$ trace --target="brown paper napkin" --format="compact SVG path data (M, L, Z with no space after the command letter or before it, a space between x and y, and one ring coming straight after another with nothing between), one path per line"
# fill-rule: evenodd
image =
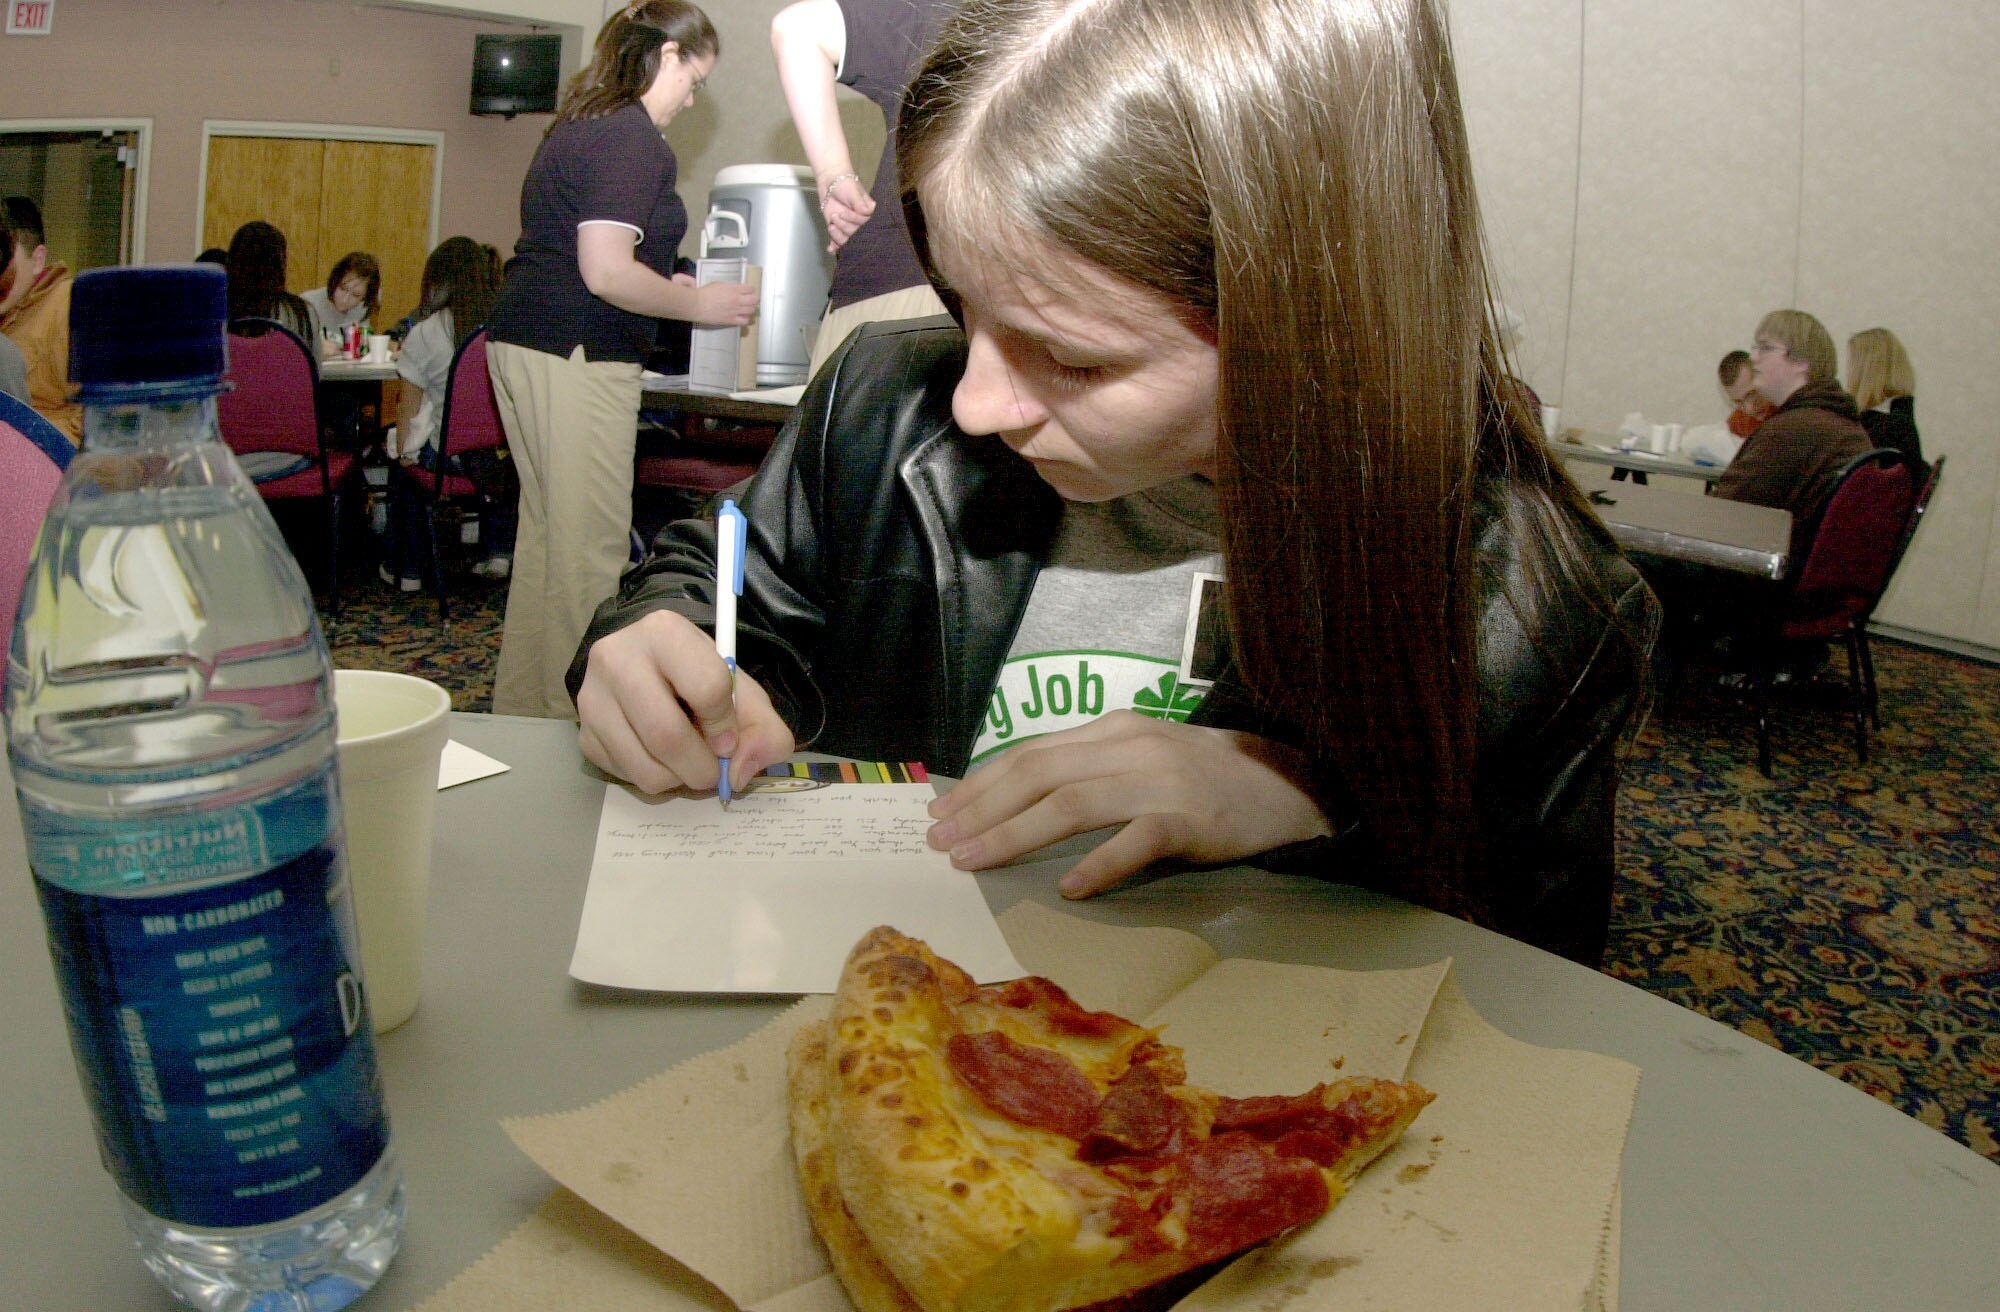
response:
M1439 1095L1398 1146L1367 1171L1327 1219L1241 1260L1183 1303L1185 1308L1328 1307L1615 1309L1616 1301L1616 1184L1638 1070L1603 1055L1531 1048L1491 1029L1466 1003L1445 963L1410 971L1356 973L1242 960L1219 961L1199 938L1173 930L1111 928L1024 902L1000 918L1022 965L1059 981L1084 1005L1141 1017L1186 1051L1190 1079L1235 1095L1297 1091L1343 1074L1417 1079ZM505 1121L517 1144L564 1186L535 1216L423 1306L420 1312L492 1312L563 1305L565 1312L737 1307L755 1312L850 1312L800 1203L790 1150L784 1092L784 1047L800 1023L826 1015L828 999L809 998L733 1047L703 1056L581 1110Z

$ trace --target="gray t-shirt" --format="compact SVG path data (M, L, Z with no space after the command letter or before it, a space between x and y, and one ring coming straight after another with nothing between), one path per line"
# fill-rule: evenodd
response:
M368 308L365 302L360 302L344 313L335 309L325 287L314 287L298 295L311 311L314 340L337 334L346 325L365 322L368 315Z
M25 403L29 403L26 361L22 353L10 338L0 333L0 391Z
M1165 719L1185 720L1204 697L1228 642L1221 604L1222 562L1214 487L1204 479L1187 478L1107 503L1067 503L1050 559L1039 575L970 754L973 769L1020 741L1089 723L1113 710L1128 709Z
M414 459L421 446L438 444L450 366L456 351L454 322L448 306L420 320L407 334L397 364L399 378L422 390L422 398L411 425L413 432L399 435L399 454Z

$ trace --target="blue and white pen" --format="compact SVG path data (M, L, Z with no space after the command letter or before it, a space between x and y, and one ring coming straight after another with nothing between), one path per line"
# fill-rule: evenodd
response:
M730 672L732 702L737 668L736 646L738 601L744 584L744 559L747 529L745 518L732 500L724 499L717 514L717 531L714 633L717 652ZM730 758L720 757L720 773L717 790L722 807L727 810L731 799Z

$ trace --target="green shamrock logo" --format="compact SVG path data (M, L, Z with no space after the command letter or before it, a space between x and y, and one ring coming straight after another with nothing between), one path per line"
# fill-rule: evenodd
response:
M1176 673L1170 671L1162 675L1154 689L1143 689L1134 694L1133 709L1139 714L1170 721L1185 722L1202 701L1204 696L1203 690L1181 683Z

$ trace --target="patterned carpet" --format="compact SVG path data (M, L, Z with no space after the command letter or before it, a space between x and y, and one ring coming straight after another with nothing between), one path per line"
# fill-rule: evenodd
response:
M1745 707L1725 694L1698 686L1652 716L1629 761L1619 809L1620 864L1608 972L1814 1063L1997 1160L2000 1149L2000 768L2000 668L1879 640L1876 647L1884 726L1867 766L1856 765L1844 715L1826 707L1781 705L1775 736L1777 778L1767 781L1755 770L1754 725ZM456 709L487 711L506 586L458 574L449 619L440 626L431 594L399 594L375 580L371 563L346 572L343 615L326 623L337 665L416 672L450 689Z
M1699 690L1649 723L1626 769L1619 814L1620 872L1611 937L1609 972L1816 1064L1989 1156L2000 1160L2000 761L2000 668L1878 639L1875 647L1883 726L1867 766L1856 763L1845 713L1827 706L1781 705L1774 732L1775 780L1756 771L1754 723L1746 706L1725 693Z
M367 573L343 571L342 614L329 618L322 605L323 625L336 667L406 672L432 680L451 692L453 710L490 712L494 666L497 660L507 585L459 572L452 576L447 618L440 623L435 595L431 591L403 594L376 579L371 565Z

